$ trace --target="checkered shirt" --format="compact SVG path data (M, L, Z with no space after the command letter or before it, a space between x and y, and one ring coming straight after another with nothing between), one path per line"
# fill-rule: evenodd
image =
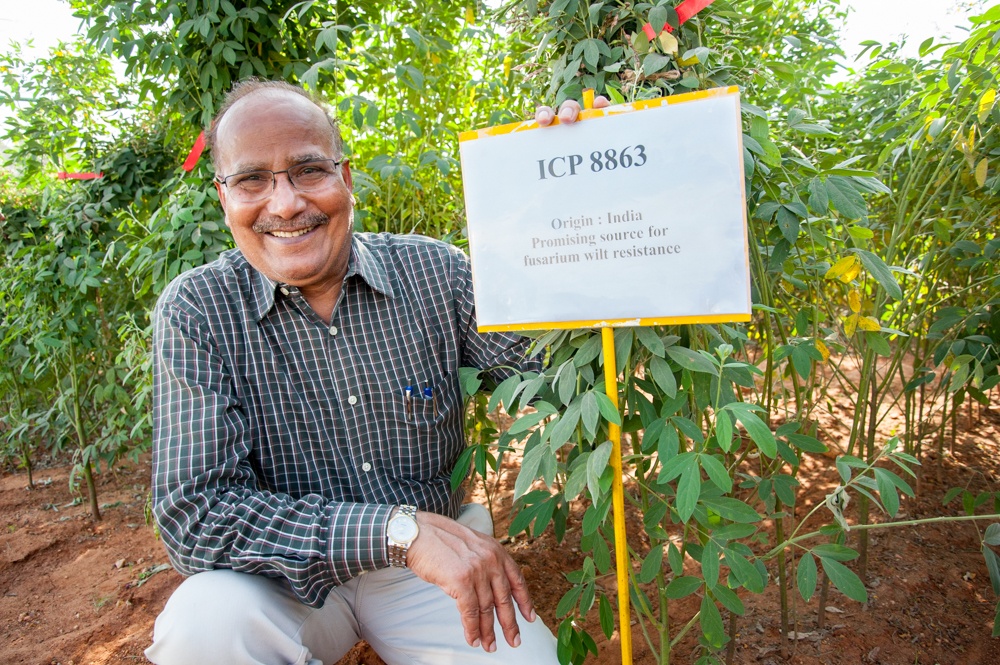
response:
M537 361L525 361L526 340L511 334L479 334L476 330L470 266L466 255L448 244L417 236L354 234L347 276L330 324L323 323L295 288L273 282L251 267L237 249L226 252L217 261L181 275L163 292L154 314L154 409L153 490L154 514L173 566L184 575L220 568L287 579L294 593L307 605L320 606L330 590L362 572L388 566L385 529L392 507L405 503L455 518L463 496L450 490L450 473L465 444L458 367L539 369ZM415 388L412 400L405 397L406 386Z

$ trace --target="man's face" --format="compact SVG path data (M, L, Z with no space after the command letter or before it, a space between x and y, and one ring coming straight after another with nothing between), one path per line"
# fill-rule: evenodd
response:
M349 166L345 163L340 166L340 174L328 186L316 191L302 192L293 187L285 174L276 175L274 192L262 201L243 202L223 184L217 185L226 221L241 252L253 266L271 279L298 287L307 296L339 288L347 268L353 219L353 204ZM303 162L325 159L339 159L330 125L323 112L306 98L284 91L265 90L241 99L223 117L219 124L215 146L219 175L226 176L254 170L282 171Z

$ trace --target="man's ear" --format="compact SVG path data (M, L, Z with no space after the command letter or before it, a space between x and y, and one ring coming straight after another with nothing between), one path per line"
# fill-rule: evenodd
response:
M223 185L223 183L213 180L215 186L219 197L220 204L223 210L226 225L229 226L228 215L226 214L227 204L227 194L226 189Z
M342 175L344 182L350 191L353 193L353 184L351 172L350 167L350 159L344 159L341 165L341 169Z

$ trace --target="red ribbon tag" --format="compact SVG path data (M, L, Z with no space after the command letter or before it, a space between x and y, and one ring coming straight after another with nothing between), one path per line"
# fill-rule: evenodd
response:
M63 180L69 179L72 180L90 180L103 178L103 172L99 173L89 172L69 172L61 171L57 173L57 178Z
M714 0L686 0L676 7L676 11L678 16L678 24L681 25L689 19L714 2ZM665 24L658 33L653 27L647 22L642 29L650 41L654 40L663 30L673 33L673 29L669 24Z
M192 148L184 162L182 167L185 171L190 172L195 168L201 156L205 146L205 136L203 131L198 136Z

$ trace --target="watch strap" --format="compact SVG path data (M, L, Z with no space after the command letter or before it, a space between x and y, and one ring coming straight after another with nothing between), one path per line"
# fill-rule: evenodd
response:
M405 568L407 564L407 555L410 543L400 543L394 540L387 533L387 543L388 559L390 567L396 567ZM400 505L396 513L390 520L391 521L401 516L408 517L416 522L416 507L411 505Z

